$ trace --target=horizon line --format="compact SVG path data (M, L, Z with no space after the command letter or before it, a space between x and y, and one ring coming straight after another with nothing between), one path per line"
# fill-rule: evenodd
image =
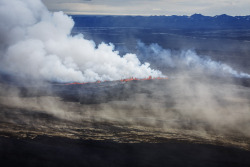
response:
M212 15L205 15L200 13L196 13L189 15L174 15L176 14L170 15L163 15L165 14L159 15L155 15L139 14L120 14L104 13L89 13L73 12L64 12L65 14L73 16L74 15L76 15L81 16L79 15L86 16L140 16L144 17L155 16L167 16L165 17L174 16L185 16L190 17L194 15L201 15L207 17L213 17L225 15L232 17L239 17L250 16L250 14L248 15L230 15L226 14Z

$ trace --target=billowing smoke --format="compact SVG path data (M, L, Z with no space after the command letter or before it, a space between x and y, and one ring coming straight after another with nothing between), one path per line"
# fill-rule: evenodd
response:
M211 57L205 56L199 56L194 50L190 50L174 51L164 49L160 46L157 44L152 44L148 46L147 46L143 43L139 41L137 46L138 52L138 57L143 60L155 63L157 67L163 68L167 68L167 70L175 69L184 71L191 71L195 74L195 71L204 72L208 74L220 76L234 77L245 78L250 78L250 74L242 72L240 72L234 69L228 65L224 63L215 61L210 58Z
M127 54L121 57L118 52L114 50L114 45L103 43L97 46L93 41L85 40L81 34L74 36L70 35L74 22L70 17L60 12L50 13L40 0L2 0L0 3L0 19L1 17L0 30L1 41L0 45L1 51L1 71L23 77L60 82L66 82L77 81L81 82L111 80L133 77L142 78L150 76L156 77L163 76L160 71L151 69L149 63L141 64L135 54Z

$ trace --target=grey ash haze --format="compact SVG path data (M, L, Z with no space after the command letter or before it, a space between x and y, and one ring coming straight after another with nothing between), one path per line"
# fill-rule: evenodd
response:
M77 0L73 1L1 0L0 5L0 145L1 160L5 165L26 166L38 165L67 166L163 166L171 165L180 166L249 166L250 132L250 31L249 16L235 16L223 15L210 17L197 14L193 15L193 10L188 10L189 5L193 5L194 1L170 1L169 6L179 4L186 9L188 16L125 16L67 15L62 12L50 12L62 10L70 14L86 8L86 12L91 9L91 13L100 14L99 8L116 14L113 9L120 10L121 6L127 11L124 1L113 1ZM205 11L201 6L206 4L208 13L221 14L223 6L236 6L243 11L232 15L245 15L243 6L249 3L244 1L216 1L219 7L214 9L215 1L201 1L195 4ZM168 77L168 80L153 80L122 82L116 80L132 77L143 78L150 77ZM147 0L141 7L142 12L149 7L160 12L159 5L169 2L161 0L154 1L155 6L150 6L153 1ZM65 85L72 82L92 82L78 85ZM127 1L128 5L142 3L136 0ZM130 10L121 14L133 14ZM95 81L109 81L99 83ZM177 11L171 11L178 15Z

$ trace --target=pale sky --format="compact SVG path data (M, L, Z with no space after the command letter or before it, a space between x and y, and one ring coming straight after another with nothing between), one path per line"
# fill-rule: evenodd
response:
M237 15L250 15L250 0L42 0L50 11L63 11L69 14L82 14L105 15L191 15L195 13L199 13L205 15L213 16L222 14L226 14L234 16Z

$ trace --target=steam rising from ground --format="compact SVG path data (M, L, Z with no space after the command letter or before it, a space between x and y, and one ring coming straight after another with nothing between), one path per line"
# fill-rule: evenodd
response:
M33 114L40 113L45 113L63 121L65 120L74 122L74 126L79 126L81 123L86 121L94 124L100 122L113 123L120 126L126 125L151 127L158 128L167 133L172 129L180 129L181 133L202 132L202 135L209 134L250 137L250 112L250 89L247 87L236 85L231 80L218 79L214 80L208 76L201 73L198 78L190 77L191 73L186 73L178 74L182 76L177 78L152 82L143 81L134 83L130 82L125 87L124 92L114 91L111 86L107 95L100 93L93 96L91 92L86 96L85 85L80 88L73 86L64 93L69 95L73 93L71 89L77 89L78 93L74 93L71 97L76 100L66 99L62 96L50 96L49 94L42 96L35 92L33 96L22 96L22 92L18 89L1 87L0 105L3 109L0 116L3 121L10 122L24 122L28 126L32 125L33 128L46 127L47 121L42 121L44 118L34 118ZM122 100L115 99L108 101L104 101L110 96L116 96L117 92L121 96L125 96L123 92L130 95ZM84 104L84 97L90 98L94 101L98 98L102 98L97 104ZM25 116L24 111L30 113ZM4 108L8 109L6 114ZM199 135L195 137L205 137ZM55 120L49 120L54 122Z
M1 45L1 70L8 73L25 77L37 79L42 79L50 81L65 82L77 81L82 82L94 81L115 80L132 77L143 78L150 76L156 77L163 76L160 71L151 69L149 63L141 64L135 54L127 54L121 57L117 51L114 51L114 45L101 43L98 47L94 42L84 39L82 34L74 36L69 35L74 24L72 19L61 12L50 13L40 0L2 0L0 6L0 15L1 21L0 25Z

